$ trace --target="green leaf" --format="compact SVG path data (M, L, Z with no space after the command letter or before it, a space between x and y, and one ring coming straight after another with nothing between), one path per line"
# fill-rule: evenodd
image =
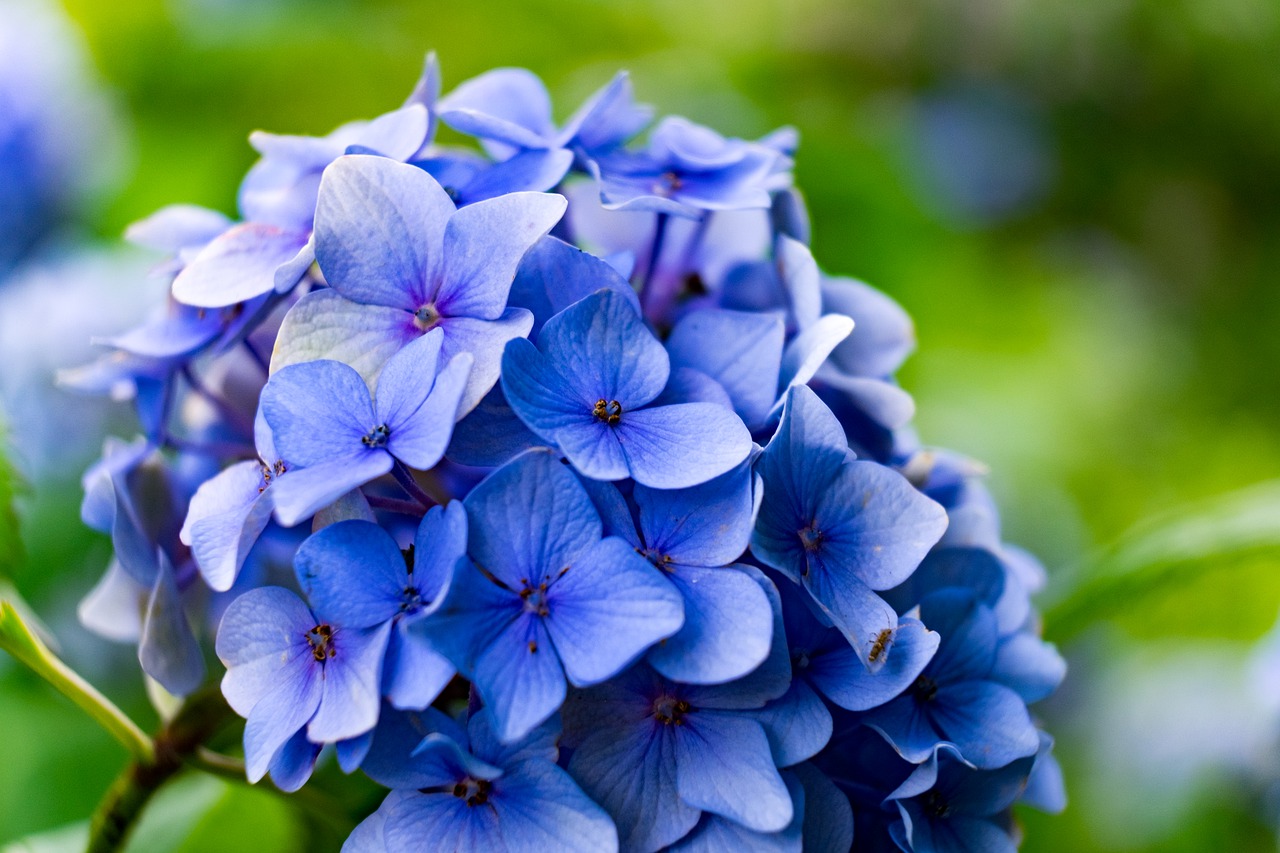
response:
M16 499L20 486L20 480L9 461L5 452L7 445L7 436L3 430L3 424L0 424L0 578L12 576L24 557L20 534L20 527L16 507Z
M10 843L0 849L0 853L82 853L88 841L88 822L80 822L73 824L34 834Z
M1111 548L1084 563L1058 588L1066 591L1045 607L1046 632L1052 640L1065 640L1102 620L1114 621L1138 635L1255 638L1273 624L1280 606L1280 481L1268 481L1154 518L1138 526Z
M177 853L216 853L227 850L257 850L288 851L297 848L296 840L302 837L298 821L288 802L271 792L226 782L204 774L190 773L165 786L147 807L126 848L127 853L144 853L161 850Z

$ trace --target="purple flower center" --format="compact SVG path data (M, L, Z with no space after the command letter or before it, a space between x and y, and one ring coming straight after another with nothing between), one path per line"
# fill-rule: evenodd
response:
M464 800L471 807L487 804L492 784L486 780L477 780L469 777L454 785L452 792L454 796Z
M415 326L425 332L435 327L441 318L441 316L434 304L427 304L417 309L413 314Z
M372 428L369 433L362 437L361 443L370 448L381 448L386 445L390 435L390 429L385 423Z
M817 521L814 520L806 527L798 531L798 535L805 551L812 552L818 551L824 538L824 533L817 526Z

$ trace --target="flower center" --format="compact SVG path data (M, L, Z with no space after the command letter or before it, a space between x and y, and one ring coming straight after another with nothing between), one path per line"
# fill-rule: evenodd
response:
M798 531L798 535L805 551L814 552L818 551L824 539L824 534L817 526L817 521L814 520L806 527Z
M311 647L313 656L316 661L323 662L327 659L336 657L336 648L333 644L333 628L328 624L318 624L306 633L306 639Z
M614 400L607 401L602 398L596 401L593 408L593 414L597 419L606 423L611 426L615 426L620 422L622 413L622 407L618 401Z
M487 804L489 793L492 787L491 782L484 780L477 780L469 777L454 785L452 792L454 796L464 800L470 807Z
M550 615L546 597L548 586L545 580L534 589L526 578L523 582L523 587L519 593L519 597L524 601L524 607L526 611L544 617Z
M361 443L370 448L381 448L386 445L390 435L389 427L385 424L381 424L371 429L369 433L362 437Z
M405 587L402 591L402 600L399 608L401 613L411 613L416 612L428 603L423 597L419 589L412 584Z
M921 675L915 680L910 689L917 700L923 702L930 702L934 700L938 691L938 687L935 681L927 676Z
M935 818L945 818L949 815L951 810L949 805L943 796L936 790L931 790L925 796L922 803L924 810Z
M428 304L421 307L414 312L414 324L421 330L425 332L431 329L440 321L441 315L433 304Z
M273 477L278 477L286 472L287 468L284 460L278 460L272 465L260 460L260 465L262 482L258 489L259 494L263 492L271 484Z
M647 549L635 548L636 553L643 557L656 567L668 572L672 571L671 564L674 562L671 556L663 553L656 549L650 548Z
M687 701L674 697L664 695L655 700L653 706L653 718L664 725L681 726L685 724L684 717L693 710Z
M660 175L653 185L653 190L654 194L664 197L669 197L682 188L683 182L679 175L673 171L668 171Z

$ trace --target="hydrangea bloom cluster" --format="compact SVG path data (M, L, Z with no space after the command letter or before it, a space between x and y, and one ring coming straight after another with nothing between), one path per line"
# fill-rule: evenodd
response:
M1061 657L1041 639L1030 599L1044 575L1031 556L1002 542L997 514L974 462L920 445L909 426L914 404L892 376L914 345L909 319L891 299L859 281L824 274L809 251L807 214L791 180L794 132L742 141L672 116L653 123L621 74L558 125L541 82L526 70L496 69L441 95L438 68L430 56L422 78L402 108L318 138L253 134L260 157L240 187L240 221L188 205L167 208L131 229L130 238L167 253L156 273L172 281L171 297L148 324L106 341L108 352L69 381L133 398L144 431L133 443L112 441L85 480L84 521L113 536L115 560L81 609L85 622L109 637L136 642L146 675L177 695L219 676L227 703L244 718L247 775L295 791L325 756L386 786L387 798L348 839L344 850L807 850L1000 851L1017 847L1014 802L1061 808L1061 776L1028 706L1052 691L1065 673ZM477 144L462 149L436 140L444 126ZM204 651L212 641L223 670L208 673Z

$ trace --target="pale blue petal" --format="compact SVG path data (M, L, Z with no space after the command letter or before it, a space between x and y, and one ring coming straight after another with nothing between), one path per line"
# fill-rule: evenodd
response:
M500 829L507 849L513 853L542 853L553 850L565 853L616 853L618 846L617 832L611 819L597 804L587 797L567 773L549 761L525 761L495 780L491 799L498 814Z
M272 493L276 519L282 526L289 527L294 526L337 500L349 492L389 472L393 466L393 460L389 453L381 451L358 452L354 455L305 468L292 470L272 483Z
M173 568L164 552L159 550L159 567L145 614L138 650L138 657L143 670L174 696L186 696L201 685L206 671L200 646L186 617L174 575Z
M469 317L443 317L437 327L442 329L445 338L441 357L447 361L459 354L467 354L474 360L459 407L459 414L464 415L472 410L497 383L501 374L504 349L508 341L526 337L532 327L534 317L522 308L508 308L495 320L486 320Z
M713 310L691 312L677 323L666 343L674 367L693 368L709 376L722 386L732 399L734 411L749 425L759 425L766 419L777 398L777 378L782 357L785 326L782 314Z
M753 716L762 724L769 741L774 763L779 767L789 767L814 756L826 746L832 735L833 723L831 715L822 700L803 679L796 678L786 694L771 702Z
M191 498L187 516L181 532L181 540L192 548L192 554L206 582L214 591L226 591L233 585L248 553L268 523L274 505L265 490L262 464L257 461L244 461L233 465L203 483Z
M542 619L530 614L522 614L508 624L476 661L474 681L486 705L493 713L498 737L505 742L513 742L522 738L553 714L564 701L566 693L565 675L553 644Z
M837 705L852 711L865 711L890 701L909 687L931 661L939 646L940 636L914 619L903 619L884 643L876 661L881 664L873 674L851 648L844 648L813 657L807 672L814 686Z
M175 299L182 303L199 307L218 308L240 303L274 290L276 269L293 259L307 242L308 234L262 223L251 222L232 227L201 250L174 280L172 293Z
M285 315L272 353L271 368L273 374L290 365L320 360L340 361L355 369L370 386L374 384L385 362L408 343L419 338L422 333L414 324L413 315L399 308L362 304L350 301L330 288L305 294Z
M787 827L794 815L791 798L772 760L768 740L761 725L755 721L733 714L697 709L686 717L675 738L678 791L682 800L689 805L722 815L758 832L775 832Z
M374 629L335 628L332 643L336 653L323 664L323 695L320 705L308 726L307 736L314 742L327 743L355 737L373 729L377 722L380 706L382 664L391 628L388 623Z
M368 388L358 373L347 365L332 361L317 361L288 366L275 373L262 391L261 404L264 416L272 431L277 449L289 467L304 467L358 455L362 451L361 438L377 425Z
M752 489L752 473L749 465L741 465L733 470L701 485L681 490L657 490L637 485L633 492L646 547L685 565L716 567L735 562L747 549L755 519Z
M340 522L326 527L308 538L296 552L294 564L299 583L313 610L321 620L333 622L346 628L370 628L390 620L399 613L404 600L403 591L409 582L403 557L395 540L378 525L363 521L354 520Z
M672 569L669 578L682 595L684 603L684 625L678 633L653 648L648 655L648 662L666 677L689 684L712 684L730 681L750 673L767 658L771 647L773 614L769 599L755 580L736 568L700 568L676 564Z
M695 486L727 472L745 460L752 446L751 436L742 422L733 412L713 404L689 403L624 412L621 423L615 428L633 478L643 485L661 489L675 489Z

